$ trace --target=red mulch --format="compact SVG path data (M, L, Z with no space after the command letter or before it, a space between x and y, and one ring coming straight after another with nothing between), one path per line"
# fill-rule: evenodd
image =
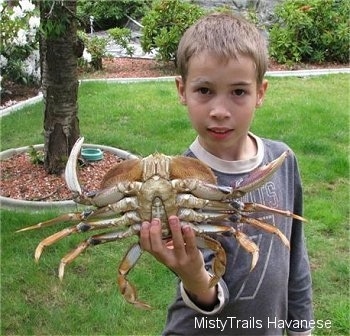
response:
M67 188L64 180L64 176L52 175L47 174L42 164L33 164L28 153L21 153L1 162L1 180L0 184L1 196L17 199L32 201L59 201L72 199L72 192ZM121 161L116 155L105 151L102 161L88 162L78 170L79 180L84 189L91 191L99 189L100 184L105 173L115 164Z
M160 63L156 61L151 59L133 58L104 58L103 61L103 70L99 71L86 72L83 74L81 74L81 78L134 78L141 77L139 78L151 77L170 76L175 75L175 67L173 62L165 63L164 62Z
M25 85L19 84L4 80L2 83L3 91L1 91L1 109L11 106L19 102L38 95L39 91L39 85Z
M71 193L66 187L63 177L47 174L41 165L32 165L29 155L25 154L21 154L1 162L1 169L0 192L1 196L26 200L54 201L71 199ZM140 77L155 77L176 75L173 63L165 64L160 64L153 60L145 59L117 58L111 58L103 60L103 71L82 73L80 78L117 78ZM89 165L81 169L79 173L81 182L86 189L91 191L98 189L102 177L112 165L120 160L112 154L106 152L103 160ZM3 87L7 89L1 96L1 106L5 107L38 94L40 88L17 85L10 83L3 83ZM333 68L343 66L335 64L323 64L322 66L316 65L300 66L294 70L304 68ZM271 62L268 70L287 70L284 66Z

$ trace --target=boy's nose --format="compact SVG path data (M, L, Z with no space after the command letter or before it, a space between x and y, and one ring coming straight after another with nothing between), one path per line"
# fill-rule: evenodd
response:
M218 104L213 104L213 105L210 111L210 116L214 118L221 119L229 118L231 115L231 113L228 107L223 103L216 103Z

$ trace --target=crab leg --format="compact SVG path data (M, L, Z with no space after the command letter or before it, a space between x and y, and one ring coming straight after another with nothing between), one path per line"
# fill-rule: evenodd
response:
M220 242L204 234L200 234L196 236L197 247L202 248L206 248L212 250L214 253L214 258L212 262L212 266L213 274L210 280L209 284L209 288L210 288L216 285L225 272L226 266L226 254Z
M249 217L243 216L239 216L235 217L235 212L233 212L233 216L229 216L230 210L221 215L216 213L199 213L193 210L189 209L181 209L179 212L179 217L184 220L190 221L201 222L213 222L226 219L234 223L239 222L246 223L272 234L276 234L289 249L291 247L287 238L278 228L271 224ZM198 231L198 228L202 228L202 232L209 232L220 233L232 230L235 230L229 226L217 226L210 224L198 224L196 225L190 224L193 229ZM243 247L246 245L242 239L243 244L240 242ZM247 250L249 253L251 248L249 245ZM238 240L235 232L234 234ZM264 205L262 209L265 209ZM273 213L274 209L271 209Z
M135 197L128 197L117 202L94 210L91 209L80 212L64 214L53 219L43 222L37 224L32 226L26 227L16 231L17 232L21 232L36 229L48 227L57 224L65 222L80 222L93 219L110 217L120 213L135 210L138 208L137 201Z
M59 277L62 281L64 274L65 266L70 263L75 259L90 246L94 246L100 244L111 242L131 236L137 234L140 230L140 225L136 224L131 226L125 231L114 231L97 235L94 235L78 245L77 247L62 258L59 267Z
M180 207L182 207L192 209L213 210L217 211L222 210L226 210L231 209L230 203L228 202L222 202L218 200L209 200L196 197L190 194L178 194L176 198L176 204Z
M214 213L204 212L198 212L194 210L190 209L180 209L178 212L178 217L182 220L184 220L190 222L198 222L196 223L203 222L209 222L223 220L228 218L227 214L223 213L223 214L218 212Z
M228 233L234 236L237 240L240 245L248 252L252 254L252 259L251 270L253 270L258 260L259 256L259 249L255 243L245 234L229 226L216 225L208 224L202 224L194 225L190 223L186 222L181 222L182 224L186 223L186 224L191 226L196 233L198 234L196 238L198 248L207 248L212 250L215 254L213 261L212 268L214 274L210 282L209 287L215 286L219 280L225 272L226 264L226 254L220 243L216 240L202 233Z
M137 292L135 286L128 281L126 277L129 272L134 266L140 257L142 253L141 246L137 243L130 248L125 256L122 261L118 269L118 274L117 281L119 289L126 301L134 305L139 308L146 309L151 309L151 306L144 302L137 299Z
M79 226L74 226L67 228L60 231L46 238L42 241L40 242L36 248L34 256L35 257L35 261L38 262L40 258L45 247L49 246L73 233L79 232L78 227Z
M242 211L249 212L257 212L261 211L279 214L283 216L290 217L304 222L308 221L304 218L291 212L286 210L282 210L274 208L271 208L267 206L261 204L253 203L244 203L244 205Z
M137 198L135 197L126 197L128 198L124 198L119 201L100 208L97 208L94 212L92 218L96 216L97 217L103 218L115 216L117 214L134 210L137 210L139 206L138 205Z
M250 271L254 269L259 258L259 249L258 247L247 235L240 231L236 230L234 230L234 235L237 240L242 247L248 252L252 254L252 259Z
M128 197L117 202L113 204L108 204L107 206L93 210L91 209L80 212L64 214L53 219L43 222L37 224L32 226L26 227L16 231L17 233L20 232L37 229L48 227L57 224L65 222L80 222L93 219L110 217L120 213L135 210L138 208L137 201L135 197ZM124 224L134 223L138 220L131 222L127 222Z
M104 189L98 191L93 194L87 195L83 194L77 197L76 197L75 201L79 203L97 206L98 207L102 207L108 204L116 203L121 200L126 195L130 195L132 196L137 194L140 190L142 186L142 182L118 182L115 186Z
M219 234L223 233L226 237L227 234L232 235L236 238L238 242L246 251L252 255L252 263L250 269L252 271L258 261L259 257L259 249L257 245L245 234L241 231L237 230L230 226L218 225L206 224L202 224L194 225L190 223L185 223L190 225L194 230L200 234L204 232L207 233L215 233ZM221 276L225 273L225 269L222 265L226 266L226 261L222 262L223 257L221 254L221 250L219 247L219 259L217 263L213 269L217 271L213 273L220 274L222 270L223 272ZM198 245L198 247L211 249L215 251L215 244L218 243L215 239L214 241L215 243L210 242L207 244ZM205 235L205 237L212 238ZM226 258L226 254L224 257ZM212 262L216 262L215 260Z
M85 232L95 230L103 229L112 227L125 226L134 224L141 221L137 214L133 212L129 212L118 218L114 219L103 220L92 222L88 221L84 222L80 222L78 225L67 228L60 231L46 238L39 243L35 251L35 260L39 261L42 253L45 248L50 246L73 233L81 232Z
M51 226L59 223L68 222L79 222L84 220L90 215L92 211L90 209L89 211L85 211L81 213L79 212L75 213L71 213L62 215L50 220L43 222L38 223L38 224L27 227L21 229L16 231L16 233L30 230L42 228Z
M288 249L290 249L290 244L286 236L275 226L271 224L269 224L253 218L242 216L241 221L245 223L249 224L259 229L261 229L269 233L277 235Z
M289 217L305 222L308 220L287 210L283 210L269 207L262 204L254 203L244 203L236 200L232 200L224 202L212 200L212 201L196 197L190 194L179 194L176 200L178 207L183 207L186 209L180 209L179 213L181 213L185 216L192 216L192 219L186 218L182 218L188 220L202 221L208 219L208 218L215 219L215 217L220 218L221 214L233 214L241 212L267 212L277 214L284 216ZM194 210L188 211L191 209L201 209L202 211L200 214ZM204 212L203 218L199 218ZM207 212L210 210L212 212Z

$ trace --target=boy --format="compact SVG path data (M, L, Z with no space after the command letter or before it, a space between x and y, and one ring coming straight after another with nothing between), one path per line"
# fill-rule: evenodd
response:
M287 217L262 213L263 220L277 226L290 241L291 251L274 236L245 224L239 228L259 246L260 257L255 268L250 272L251 255L237 245L235 238L221 237L220 240L227 254L226 272L216 287L209 288L211 251L198 252L193 231L189 226L181 226L177 217L173 216L169 218L173 241L171 249L162 239L159 219L143 223L140 235L142 248L152 254L176 273L180 280L176 301L169 308L164 335L209 335L213 334L248 335L282 335L287 330L288 335L310 335L310 321L312 317L311 280L308 258L303 235L303 226L299 221ZM257 137L249 131L255 110L262 104L268 84L264 77L267 66L267 49L265 41L256 28L242 18L222 13L204 17L186 31L179 44L177 55L177 61L180 77L175 79L180 102L187 106L190 120L198 135L185 154L197 158L210 166L217 177L219 185L231 185L257 167L272 161L288 148L285 144ZM290 154L282 166L266 184L244 196L242 201L260 203L302 214L302 193L298 167L294 155Z

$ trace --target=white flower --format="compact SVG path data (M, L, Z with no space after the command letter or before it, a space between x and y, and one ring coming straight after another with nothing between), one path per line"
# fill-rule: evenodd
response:
M38 27L39 27L40 23L40 18L35 16L33 16L29 18L29 27L27 37L28 35L29 42L34 42Z
M0 68L5 68L7 65L8 61L6 57L2 55L0 55Z
M24 73L25 73L30 76L34 79L39 80L40 78L40 55L38 50L35 50L24 60L22 70L23 68Z
M88 52L86 48L84 48L83 55L82 54L83 59L89 63L90 63L92 59L92 55Z
M22 46L26 45L27 41L26 35L26 31L23 29L19 29L17 33L17 37L14 38L13 43L18 46Z
M13 7L13 12L11 16L10 17L11 20L14 21L17 19L23 18L25 15L25 13L20 6L17 6Z
M35 5L29 0L20 0L19 3L19 4L21 7L24 13L25 12L30 12L34 10L35 9Z
M31 30L37 29L39 27L40 23L40 18L36 16L33 16L29 18L29 26Z

